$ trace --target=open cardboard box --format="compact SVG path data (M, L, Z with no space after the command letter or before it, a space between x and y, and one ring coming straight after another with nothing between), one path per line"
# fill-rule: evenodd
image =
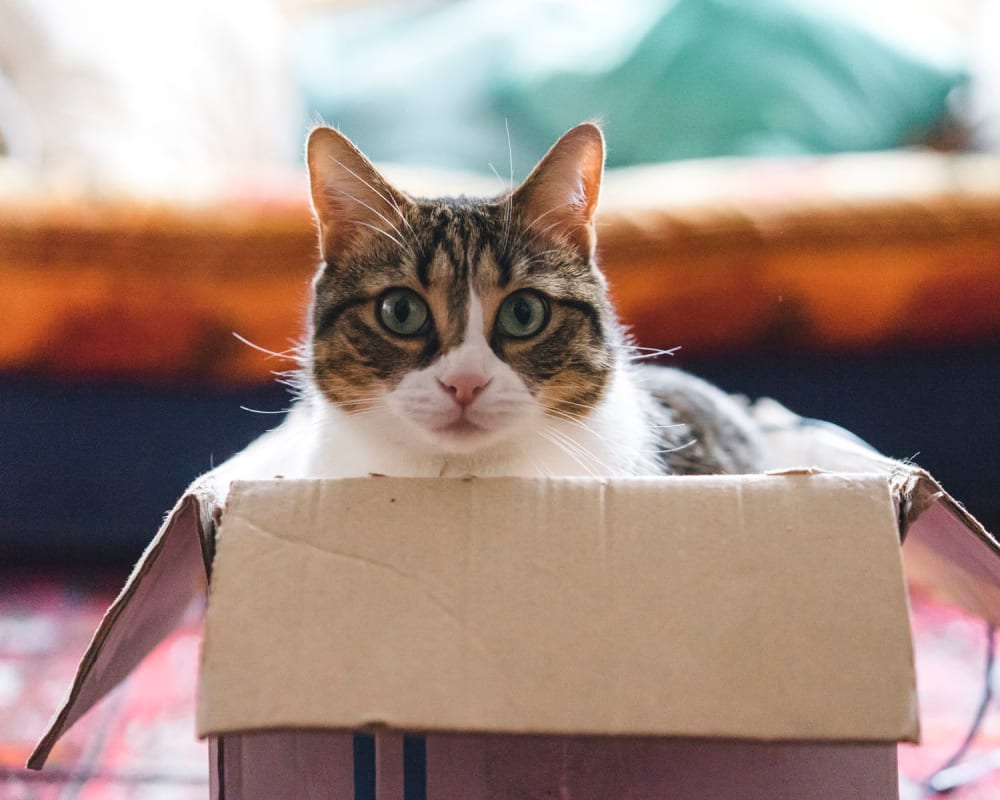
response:
M533 798L603 800L651 798L880 798L897 796L896 742L918 739L914 667L899 541L913 576L974 612L1000 623L1000 546L922 470L874 454L825 426L810 425L766 401L755 408L770 432L776 462L819 465L761 475L633 479L366 479L236 482L222 504L209 480L196 483L172 511L99 627L64 703L28 764L40 769L58 737L144 658L210 585L198 694L198 734L210 738L210 785L213 798L352 798L458 800Z

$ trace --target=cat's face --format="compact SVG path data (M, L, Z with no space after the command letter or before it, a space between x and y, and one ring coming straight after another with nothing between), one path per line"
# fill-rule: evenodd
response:
M309 161L315 210L320 224L324 262L314 284L311 374L323 398L350 414L388 413L396 435L437 453L469 453L541 428L547 419L580 419L602 399L616 358L611 338L614 322L603 279L593 265L593 218L603 161L603 141L595 126L580 126L564 136L517 191L496 201L417 201L392 188L342 135L322 127L310 136Z

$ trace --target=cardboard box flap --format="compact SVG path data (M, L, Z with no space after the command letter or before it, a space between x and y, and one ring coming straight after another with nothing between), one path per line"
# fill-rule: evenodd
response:
M41 769L59 737L108 692L120 683L177 625L193 600L205 593L214 500L207 488L196 486L181 498L141 557L121 592L104 616L82 659L69 691L28 761L28 768Z
M900 505L901 529L904 536L904 556L908 580L995 624L1000 624L1000 543L926 472L918 468L902 465L893 477L893 482Z
M778 740L913 741L917 735L913 663L893 496L884 475L817 475L625 479L370 479L234 483L221 523L199 684L199 734L283 728L379 729L549 734L700 736Z
M900 508L900 531L905 540L903 551L908 582L943 597L996 624L1000 624L1000 544L960 503L953 498L924 470L911 463L894 460L879 453L845 430L829 423L800 417L771 399L755 402L752 412L765 432L771 470L786 473L790 468L809 466L831 471L858 471L883 473L891 482Z

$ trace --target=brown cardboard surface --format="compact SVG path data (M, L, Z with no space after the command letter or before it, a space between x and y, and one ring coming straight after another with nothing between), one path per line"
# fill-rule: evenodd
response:
M942 497L935 501L917 517L908 530L903 549L908 580L918 584L994 624L1000 624L1000 547L995 539L948 497Z
M770 740L912 741L917 735L913 666L894 503L885 476L820 474L615 480L573 479L360 479L336 481L268 481L234 484L221 525L201 671L198 726L201 734L297 727L306 728L719 737Z
M117 598L106 613L83 658L71 687L28 762L30 769L41 769L56 740L90 708L127 676L163 638L175 628L194 598L204 596L206 581L204 550L208 538L204 530L209 522L203 515L210 505L193 493L183 496L145 552Z

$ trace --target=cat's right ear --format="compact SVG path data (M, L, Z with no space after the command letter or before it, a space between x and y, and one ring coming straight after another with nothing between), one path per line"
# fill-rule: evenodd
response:
M307 144L307 158L313 211L319 224L322 255L326 263L335 263L352 247L367 237L382 234L395 239L400 228L404 205L412 202L404 194L391 186L352 142L339 132L327 127L317 127L310 132Z

